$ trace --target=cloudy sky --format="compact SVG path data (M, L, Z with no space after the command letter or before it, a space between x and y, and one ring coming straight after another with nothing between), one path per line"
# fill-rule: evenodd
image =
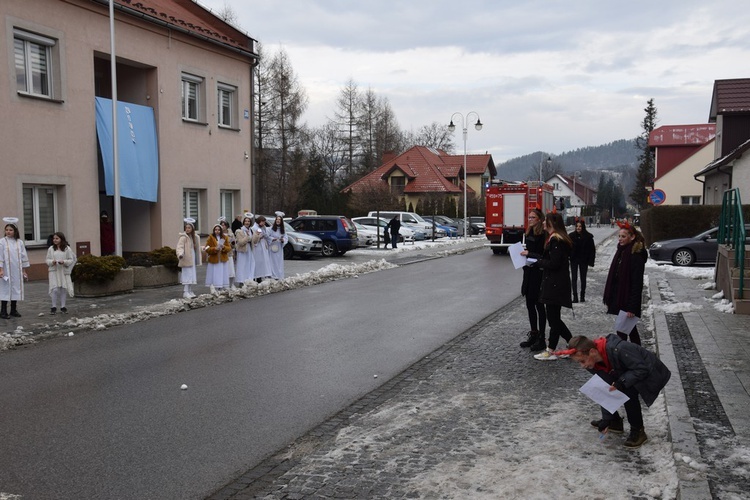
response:
M362 89L371 88L379 95L387 97L403 130L415 129L433 122L448 123L453 113L478 112L485 127L479 132L469 127L467 151L492 153L496 163L539 150L556 153L638 136L647 100L654 97L660 125L707 123L714 79L750 77L750 12L741 0L637 0L604 2L600 0L463 0L363 1L351 0L199 0L202 5L217 10L229 5L237 15L240 27L263 44L266 54L284 47L310 100L304 119L310 125L320 125L333 115L337 95L350 78ZM462 137L458 130L455 141L462 151Z

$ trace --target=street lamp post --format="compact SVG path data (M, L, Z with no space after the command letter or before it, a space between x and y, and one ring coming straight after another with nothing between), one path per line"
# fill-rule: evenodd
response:
M542 153L542 155L540 159L539 172L539 180L541 184L543 181L543 172L542 170L545 163L544 157L544 153ZM548 156L546 160L546 165L550 165L552 161L551 157Z
M576 179L581 175L581 171L580 170L576 170L573 174L573 197L570 201L570 207L572 208L576 205L573 205L573 201L575 200L576 196ZM574 208L573 211L573 217L580 217L580 216Z
M448 129L450 132L454 132L456 127L453 122L454 117L459 116L461 119L461 123L463 134L464 155L463 164L464 181L463 192L463 206L464 224L463 228L464 232L464 240L468 240L467 195L467 137L468 133L467 128L467 124L469 117L473 114L477 119L475 125L475 129L478 131L482 129L482 125L478 113L471 111L464 118L464 115L458 112L453 113Z

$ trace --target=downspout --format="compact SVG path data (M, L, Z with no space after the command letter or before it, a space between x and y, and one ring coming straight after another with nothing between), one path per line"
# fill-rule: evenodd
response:
M255 127L255 112L254 101L255 73L256 69L259 64L259 59L255 57L254 61L251 65L250 70L250 117L251 121L250 128L251 132L250 137L250 163L251 185L250 193L251 199L251 211L254 215L256 212L256 188L257 184L256 179L257 175L256 168L256 149L254 143L256 130Z

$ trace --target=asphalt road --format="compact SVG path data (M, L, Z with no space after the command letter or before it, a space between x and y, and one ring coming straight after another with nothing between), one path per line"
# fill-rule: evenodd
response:
M98 333L78 335L73 341L44 343L34 348L3 353L0 363L0 492L35 499L172 499L203 498L271 454L518 296L522 272L513 270L509 259L484 249L320 285L159 318Z

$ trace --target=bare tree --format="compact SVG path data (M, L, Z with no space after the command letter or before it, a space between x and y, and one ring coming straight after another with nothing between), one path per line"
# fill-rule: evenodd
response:
M223 7L217 12L217 16L227 23L237 27L238 23L238 15L230 5L225 1Z
M453 153L455 146L453 142L453 134L448 130L448 126L434 121L432 124L423 126L415 133L413 132L406 134L407 149L413 146L424 146L442 150L448 153Z
M341 91L336 103L335 121L339 125L342 141L347 152L347 156L346 175L347 179L351 178L355 170L355 156L358 155L357 146L359 141L358 118L358 114L360 106L360 95L358 87L354 80L350 78L346 85Z

